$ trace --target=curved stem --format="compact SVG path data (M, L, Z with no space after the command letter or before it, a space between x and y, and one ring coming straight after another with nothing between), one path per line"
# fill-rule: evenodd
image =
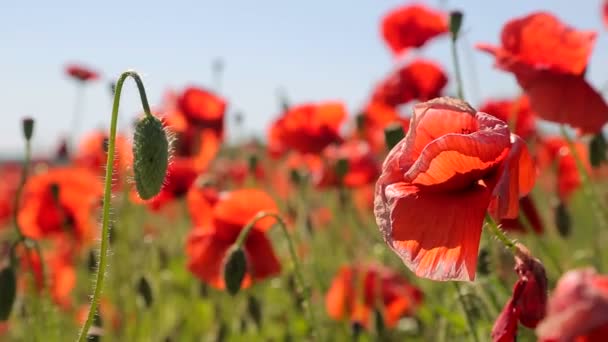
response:
M505 232L502 231L498 226L498 225L490 215L486 213L486 217L485 219L486 223L490 230L501 243L515 255L517 255L517 248L515 242L508 237Z
M109 245L109 231L110 205L112 193L112 180L117 126L118 112L122 88L125 80L129 77L133 78L137 85L139 92L143 108L146 116L151 116L151 114L144 87L140 77L135 71L130 70L122 73L116 84L112 113L108 146L103 203L100 253L93 295L87 318L80 332L78 341L82 342L86 341L88 332L94 320L105 278L107 263L107 257Z
M262 211L257 214L244 228L240 233L235 244L238 248L242 248L243 244L244 244L249 233L257 222L267 217L271 217L275 219L280 227L284 236L285 240L287 240L289 252L294 266L294 270L297 281L300 283L304 297L304 301L302 305L307 312L309 321L311 325L311 333L313 337L317 329L315 317L312 307L311 298L311 291L302 274L302 269L292 240L285 223L281 216L276 213L264 212Z

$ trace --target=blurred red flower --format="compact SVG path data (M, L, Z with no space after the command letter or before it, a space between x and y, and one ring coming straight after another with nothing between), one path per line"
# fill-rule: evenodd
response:
M551 14L543 12L537 12L524 17L512 20L505 25L501 34L502 46L498 47L479 43L478 48L495 56L497 67L513 73L519 83L530 99L532 109L543 119L560 123L567 123L588 133L597 133L608 120L608 107L599 93L588 84L584 77L588 61L596 36L595 32L578 31L564 24Z
M269 151L284 151L287 149L293 149L301 153L319 153L328 145L342 140L339 133L340 127L346 116L346 109L343 103L339 102L324 102L316 104L307 104L291 107L279 118L274 122L268 132L269 146Z
M504 99L500 100L490 100L481 105L479 111L492 115L511 125L514 125L514 133L527 140L536 134L536 114L531 110L529 99L525 96L519 96L521 97L511 100Z
M139 198L134 190L132 198L135 202L142 203L146 203L153 210L159 210L165 205L185 196L197 177L200 173L193 158L185 158L175 157L170 160L163 185L159 193L151 199L144 201Z
M26 236L37 239L66 234L73 236L77 241L86 243L90 241L94 234L93 213L94 209L98 207L103 193L103 189L99 176L84 168L70 167L50 169L47 173L31 176L25 185L23 199L18 216L18 220L21 230Z
M98 73L85 66L76 64L68 64L65 69L66 73L71 77L81 82L93 81L99 78Z
M371 313L376 309L381 310L387 327L394 327L402 317L412 315L423 300L423 292L411 284L397 273L387 268L379 266L370 266L354 265L341 267L331 284L325 299L326 308L329 316L336 320L349 319L352 323L357 323L364 327L369 327Z
M188 269L198 278L214 287L221 289L225 288L222 266L226 255L231 246L235 243L239 234L244 227L259 211L272 212L278 212L277 207L273 199L263 191L254 189L243 189L226 193L222 193L215 203L209 202L203 205L200 210L194 212L190 205L193 221L196 225L189 235L186 245L186 252L188 256ZM279 273L281 268L279 261L274 252L272 246L265 233L274 223L274 218L266 218L258 221L248 236L244 246L248 266L247 273L242 284L243 288L250 286L253 281L271 277Z
M441 95L441 92L447 83L447 76L440 66L434 62L422 59L417 59L410 63L395 70L374 89L372 96L372 102L377 103L382 103L390 107L396 107L414 100L427 101Z
M518 322L529 328L535 328L544 317L546 312L547 296L547 279L544 267L539 260L530 255L529 251L522 245L518 243L518 254L515 258L516 262L515 270L518 275L518 279L513 289L513 293L497 319L492 330L492 338L494 342L510 342L515 340Z
M447 16L443 13L433 10L422 5L413 4L400 7L391 11L383 17L381 25L382 35L386 43L395 55L400 54L411 48L418 48L423 46L426 42L435 37L448 32L448 23Z
M542 234L544 230L544 226L542 220L534 202L532 198L528 195L521 198L519 202L519 206L522 212L520 215L526 218L534 233L538 234ZM503 229L507 231L529 232L526 226L521 222L519 218L509 218L500 220L500 224Z
M450 98L439 98L415 106L410 129L406 137L391 150L384 163L382 173L376 185L375 212L377 222L386 242L418 276L438 280L471 280L475 278L479 242L484 217L488 208L495 218L517 217L519 198L530 191L535 181L535 170L533 162L522 139L510 133L506 124L495 117L476 111L465 102Z
M375 153L380 153L386 151L385 134L385 128L391 124L400 124L402 127L404 132L407 132L409 125L409 120L400 116L398 112L393 108L382 103L371 102L366 106L358 120L358 127L355 136L366 141Z
M366 142L359 140L350 140L338 145L330 145L323 150L322 155L323 162L317 168L313 170L313 181L315 185L321 188L343 186L350 188L357 188L374 182L379 174L379 163ZM346 171L344 175L340 176L337 169L341 159L346 162Z
M80 143L78 149L75 154L74 161L76 165L90 170L95 173L105 175L105 171L107 160L107 153L108 135L102 131L96 131L90 133L83 138ZM114 165L113 166L115 176L113 182L114 189L119 189L126 180L127 171L133 163L133 156L131 144L125 135L119 134L116 137Z
M227 106L226 101L222 98L205 89L197 87L187 87L177 100L178 107L180 111L188 121L202 128L209 128L217 132L220 137L223 137L224 122L224 118Z
M3 181L0 184L0 229L4 227L8 227L8 224L12 219L15 203L15 198L21 175L21 166L16 163L6 163L0 166L0 177Z
M549 300L546 318L536 328L537 336L541 342L558 341L597 342L605 341L608 331L608 276L598 274L590 268L569 271L562 275Z

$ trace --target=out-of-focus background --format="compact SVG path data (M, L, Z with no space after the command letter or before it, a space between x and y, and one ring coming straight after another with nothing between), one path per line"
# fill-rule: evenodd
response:
M101 73L102 79L87 85L79 132L108 126L111 101L109 83L122 71L131 67L142 73L152 106L160 102L166 89L179 90L190 84L206 86L217 90L229 100L229 114L242 112L247 135L263 135L263 130L278 112L277 93L280 88L295 102L332 98L344 100L354 112L365 102L372 86L391 70L396 63L380 38L378 23L383 13L405 2L396 0L276 1L191 1L181 0L169 2L104 0L92 2L62 1L4 1L0 3L0 115L0 155L4 158L18 155L22 149L20 119L27 114L37 119L34 150L43 153L56 148L58 137L69 132L76 86L64 73L65 64L72 62L81 63ZM502 1L463 0L459 1L426 1L429 5L447 9L466 8L462 55L467 97L475 104L487 97L516 94L518 88L510 74L491 69L492 59L474 50L473 45L478 42L497 43L500 30L507 20L547 7L563 21L579 29L596 29L601 26L600 1L577 1L575 7L571 0ZM608 45L606 32L599 32L588 75L591 82L600 90L608 80ZM437 61L452 75L449 48L444 36L407 55L408 60L421 55ZM121 105L121 126L126 127L140 110L139 99L130 83L126 88ZM223 70L221 82L214 80L212 68L220 63ZM235 139L235 130L228 130L231 139ZM448 93L455 87L450 82Z

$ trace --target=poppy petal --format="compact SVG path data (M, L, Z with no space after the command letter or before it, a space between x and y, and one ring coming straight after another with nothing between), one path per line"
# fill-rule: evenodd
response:
M401 258L405 264L418 276L436 280L473 280L475 276L479 243L484 216L490 200L490 190L480 185L476 185L466 192L421 192L419 188L402 183L396 183L385 187L386 204L385 208L379 208L379 202L376 203L378 222L387 243ZM390 221L384 219L389 213ZM441 226L441 231L436 230Z
M280 273L281 269L280 263L274 252L270 242L263 232L255 230L251 230L245 243L245 251L247 256L249 272L254 279L262 279L270 277Z
M268 194L261 190L253 189L242 189L227 193L217 204L214 208L214 221L217 227L224 227L227 225L243 227L261 211L277 213L278 209L275 202ZM258 221L255 227L263 231L270 229L276 220L270 216Z

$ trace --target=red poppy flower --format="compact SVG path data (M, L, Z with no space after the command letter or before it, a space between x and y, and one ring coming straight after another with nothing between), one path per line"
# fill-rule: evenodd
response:
M605 26L608 27L608 1L604 0L602 4L602 19L603 21Z
M512 296L507 303L496 321L492 331L492 338L494 342L507 342L514 341L516 335L518 322L529 328L535 328L545 315L547 299L547 280L546 273L542 264L539 260L531 256L528 250L520 244L518 248L519 253L516 257L516 263L515 270L518 275L518 279L514 287Z
M383 37L386 43L394 54L400 54L406 51L410 48L418 48L422 46L431 39L448 32L448 21L445 14L428 8L422 5L407 5L395 9L391 11L382 19L381 28Z
M536 330L539 341L547 342L552 341L559 341L596 342L605 341L608 331L608 276L598 274L590 268L567 271L560 279L549 300L546 318L540 323Z
M410 129L406 137L391 150L384 163L382 173L376 185L375 212L377 222L386 242L418 276L438 280L472 280L475 276L480 235L485 213L489 209L496 218L517 217L519 197L531 191L535 177L535 170L532 160L522 139L510 133L506 123L485 113L477 112L465 102L449 98L439 98L415 106Z
M536 131L536 115L531 109L529 100L526 96L522 96L513 100L491 100L486 102L480 107L479 111L492 115L514 126L514 133L525 139L532 137Z
M557 193L560 199L564 202L568 202L573 193L581 187L582 181L578 169L575 157L571 152L567 141L561 137L549 137L542 140L538 150L538 161L543 170L555 164L556 165L557 185ZM578 141L574 143L577 154L587 171L591 173L591 167L588 156L588 150L586 146Z
M377 266L366 266L357 265L342 267L332 282L325 299L326 307L329 316L333 319L338 320L347 319L364 327L369 327L370 315L375 309L382 310L386 327L394 327L402 317L413 314L422 301L423 297L422 291L412 285L405 279L390 269Z
M98 73L82 65L70 64L65 69L67 74L71 77L81 82L85 82L95 80L99 78Z
M369 146L366 142L358 140L351 140L338 145L331 145L325 148L322 153L323 161L319 168L313 171L313 182L320 188L343 186L351 188L360 187L374 182L379 174L379 166L377 161ZM345 160L347 165L347 169L341 180L337 172L338 164L340 160Z
M103 193L103 189L98 175L82 168L57 168L49 170L46 174L36 175L29 178L25 187L23 200L18 217L19 225L26 236L37 239L68 233L73 235L79 242L87 242L94 236L94 221L93 210L98 206Z
M178 108L186 120L193 123L201 128L209 128L219 133L219 136L223 136L224 118L227 105L226 101L222 98L205 89L196 87L187 87L177 100Z
M478 48L495 56L498 67L513 73L530 99L532 109L542 118L550 121L569 124L586 132L598 132L608 119L608 107L599 93L588 84L583 77L596 36L594 32L577 31L567 26L550 14L543 12L537 12L522 18L513 20L506 24L502 32L502 47L496 47L479 43Z
M279 150L283 148L289 149L293 149L301 153L319 153L328 145L342 140L339 133L340 126L346 117L346 110L345 105L339 102L325 102L317 104L306 104L292 107L279 118L273 124L269 131L269 143L279 144L279 146L274 146L270 149Z
M188 269L198 278L214 287L221 289L225 288L224 280L222 276L222 266L227 253L230 248L235 242L240 232L249 221L260 211L277 212L277 207L274 201L264 191L252 189L244 189L222 194L209 214L208 207L196 213L193 220L204 225L197 225L191 232L187 242L186 249L188 257ZM241 287L248 287L255 280L260 280L277 275L280 271L280 264L265 233L274 223L273 218L265 218L257 223L248 236L244 246L248 267L247 272ZM211 220L202 216L211 214Z
M440 96L442 90L447 83L447 76L440 66L430 60L418 59L409 64L393 71L390 75L377 86L372 95L372 102L381 103L391 107L396 107L414 100L427 101L436 97Z
M247 179L247 176L251 176L257 181L261 181L265 180L266 176L265 170L261 163L256 164L254 169L252 169L248 161L241 159L232 160L224 159L219 159L214 163L213 172L222 185L224 181L231 181L233 186L239 187L243 185Z
M530 225L534 232L538 234L542 234L544 230L544 226L541 219L540 215L533 200L530 196L525 196L520 199L519 203L519 207L521 208L523 216L527 219ZM523 225L519 218L509 218L507 219L502 219L500 222L502 228L508 231L527 232L527 227Z

